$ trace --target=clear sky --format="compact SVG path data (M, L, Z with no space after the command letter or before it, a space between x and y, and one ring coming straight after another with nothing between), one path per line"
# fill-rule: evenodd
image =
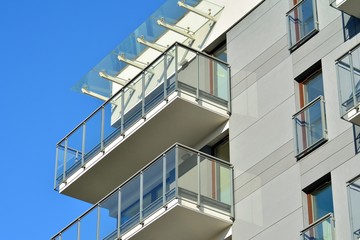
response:
M166 0L139 0L135 1L111 0L0 0L0 104L0 147L1 151L0 168L0 180L2 188L0 192L1 215L0 220L0 239L12 240L17 239L49 239L60 230L89 208L89 205L60 194L53 190L53 183L55 163L55 144L103 102L73 91L69 89L86 73L162 4Z

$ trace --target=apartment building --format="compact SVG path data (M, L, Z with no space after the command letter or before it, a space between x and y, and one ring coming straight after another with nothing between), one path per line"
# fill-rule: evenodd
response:
M76 88L82 93L104 100L103 104L57 144L54 187L61 193L95 205L53 236L53 240L82 239L194 239L198 240L239 239L297 239L360 240L360 151L360 4L357 0L195 0L169 0L103 59L76 84Z

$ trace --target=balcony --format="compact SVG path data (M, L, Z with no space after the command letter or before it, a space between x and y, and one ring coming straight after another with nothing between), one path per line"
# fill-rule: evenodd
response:
M360 50L359 46L354 49L350 51L336 62L338 79L338 84L340 104L340 111L341 117L345 120L357 125L360 126L359 103L360 105Z
M96 203L113 189L134 174L158 154L161 150L169 147L175 142L180 142L189 146L194 146L227 122L230 112L230 85L229 68L227 64L181 44L177 43L170 47L117 93L108 100L57 144L55 179L55 188L64 194L92 203Z
M330 5L339 10L345 13L355 17L360 18L360 2L357 0L330 0Z
M301 231L300 235L302 240L335 240L335 225L334 223L335 221L332 213L330 213L318 220L302 231Z
M360 209L358 205L360 201L360 179L358 176L358 178L354 180L349 183L347 189L348 187L349 207L349 211L352 235L354 240L356 240L360 239Z
M53 240L82 239L102 239L106 240L121 239L171 239L175 240L188 239L206 240L218 235L232 225L234 215L233 194L233 170L229 163L179 144L175 144L156 158L148 165L116 189L52 238Z
M293 115L294 130L295 136L295 154L298 159L304 156L326 141L327 141L327 131L325 113L325 103L323 97L319 96L300 110L300 111Z
M297 4L286 14L288 27L289 45L289 50L293 51L310 38L320 30L318 26L316 0L302 0Z

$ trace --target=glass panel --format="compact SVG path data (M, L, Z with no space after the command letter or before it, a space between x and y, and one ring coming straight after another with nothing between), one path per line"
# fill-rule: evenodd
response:
M83 132L83 128L81 125L79 128L68 137L68 142L66 156L66 177L67 177L71 174L72 174L81 167L82 154Z
M178 147L178 186L179 196L193 201L197 201L198 189L198 178L197 157L197 153L185 149L181 147Z
M164 81L165 65L164 60L166 56L162 56L159 60L154 63L152 69L151 67L151 72L147 72L146 71L144 84L145 84L145 108L146 114L161 102L163 101L164 97L164 84L163 86Z
M74 240L78 239L78 223L75 223L75 224L66 229L63 233L62 231L61 238L57 238L63 240Z
M218 197L219 201L230 205L232 201L232 194L231 185L232 177L232 171L230 167L221 163L218 163L218 175L219 173L218 180L218 189L217 187Z
M107 240L112 240L117 239L117 233L118 211L118 201L119 193L115 192L101 203L100 206L100 239Z
M231 209L230 205L231 203L231 173L231 169L226 165L214 160L212 160L204 156L201 156L200 170L201 196L201 205L211 208L230 213Z
M176 186L175 179L175 170L176 172L175 165L175 148L172 149L166 153L166 201L168 201L172 200L175 196L175 184Z
M335 239L335 236L333 234L333 230L332 221L333 221L331 217L328 217L319 223L315 225L309 229L303 232L302 233L302 239L305 240L331 240Z
M228 101L229 83L228 74L226 65L222 63L216 61L205 56L199 55L199 66L198 70L199 86L201 94L201 97L205 98L209 98L216 103L221 104L227 107L227 103L224 101L218 101L221 99L216 99L211 96L215 96L224 100Z
M215 95L220 98L227 101L229 100L229 83L228 68L225 64L219 63L214 61L214 87Z
M94 69L92 69L79 80L72 88L75 91L79 92L83 92L83 90L86 90L95 93L99 94L105 97L109 97L111 96L112 82L104 79L105 78L100 77L99 72ZM105 71L103 72L107 72L109 71Z
M333 213L333 206L332 189L330 183L323 188L312 193L313 213L313 220L315 221L319 219L329 213Z
M57 161L56 166L57 166L55 179L55 183L56 187L63 181L64 161L65 147L65 141L64 141L57 145L56 149L57 153Z
M200 159L201 160L200 165L200 178L201 188L200 186L201 192L201 196L206 198L211 199L217 200L218 194L216 187L217 189L217 167L216 162L203 156L201 156Z
M357 179L357 180L348 185L349 199L350 207L349 207L351 219L352 232L354 239L359 239L360 237L360 209L358 203L359 205L360 199L360 179Z
M353 73L354 79L355 96L356 100L356 106L360 101L360 48L357 48L352 54Z
M140 210L140 177L138 174L137 176L127 183L121 188L121 229L120 231L122 234L126 232L135 226L140 222L140 214L139 216Z
M102 117L102 111L100 110L95 113L91 118L86 121L86 127L85 148L85 161L89 160L101 151L101 144L100 146L101 138Z
M109 103L104 106L104 145L105 147L112 143L116 138L120 136L121 130L120 126L120 122L117 118L115 121L115 114L113 117L113 113L116 111L120 112L119 111L121 106L121 102L117 99L114 100L113 103Z
M178 77L178 87L185 93L195 97L198 86L198 61L196 57L196 53L192 52L185 48L179 47L177 47L177 59L178 67L177 65Z
M301 153L321 140L325 138L325 126L323 126L323 120L324 116L321 110L323 102L320 97L316 102L306 107L294 117L294 121L296 137L296 149L297 155Z
M175 68L176 70L175 61L175 51L176 47L175 46L169 50L167 54L167 93L168 95L175 90Z
M139 120L141 119L142 115L142 101L141 103L142 95L142 75L140 75L123 91L124 97L123 99L124 103L124 128L125 132L128 129Z
M315 19L314 12L313 4L313 0L304 0L291 11L288 15L289 28L290 46L292 47L293 46L316 29Z
M175 37L163 38L159 41L159 39L166 33L167 29L157 24L157 20L161 19L170 24L175 25L190 11L177 5L178 0L167 0L164 4L149 17L131 34L126 38L84 77L73 88L79 91L83 88L87 88L87 89L102 95L106 96L112 93L112 83L104 79L99 76L99 71L103 71L113 76L125 69L127 65L117 60L117 55L123 55L127 58L133 60L137 58L148 49L146 46L138 42L137 38L141 37L145 40L153 43L157 42L163 46L169 46L173 44L175 40L180 42L185 40L187 38L175 33ZM204 0L186 0L186 4L195 7L204 12L211 11L212 16L216 15L223 7ZM207 20L202 17L195 15L193 18L199 17L192 24L193 26L191 30L196 32ZM156 56L157 52L151 55Z
M162 206L163 202L162 203L163 187L163 161L162 157L146 169L144 170L143 175L143 217L145 218L147 217Z
M305 104L307 104L316 99L317 97L322 96L324 95L323 84L322 74L321 72L316 74L311 78L304 84L306 97L305 102Z
M353 91L353 87L350 68L350 56L352 55L347 55L347 56L343 58L337 63L337 67L339 80L339 86L341 106L341 114L343 115L349 110L354 107Z
M80 239L83 240L96 240L97 238L97 233L98 213L98 208L96 207L94 208L84 216L81 218L80 223Z

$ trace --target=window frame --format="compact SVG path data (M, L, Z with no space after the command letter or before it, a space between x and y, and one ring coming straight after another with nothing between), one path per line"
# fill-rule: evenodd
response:
M317 0L294 0L292 8L286 13L286 19L288 38L288 48L290 52L294 51L311 38L316 34L319 32L319 25L317 9ZM314 21L313 19L314 28L306 34L304 36L300 36L301 26L299 25L295 25L294 28L297 36L295 36L295 41L293 44L292 40L291 27L289 17L292 12L302 4L306 1L312 1L313 17ZM300 20L297 18L293 20Z
M294 146L295 156L298 160L305 156L323 144L328 140L326 117L324 94L323 84L323 80L321 62L319 61L300 75L295 80L298 84L298 105L300 110L296 112L293 116L294 128ZM313 99L308 99L308 93L307 84L316 79L319 75L321 73L322 89L322 94ZM310 114L312 109L310 109L315 107L318 108L315 104L320 104L319 116L317 121L311 121L311 116L314 116L314 114ZM312 131L310 126L314 124L312 123L318 122L315 126L321 127L319 136L314 138L316 140L312 141L312 133L316 133L316 131ZM307 126L309 122L311 125Z

